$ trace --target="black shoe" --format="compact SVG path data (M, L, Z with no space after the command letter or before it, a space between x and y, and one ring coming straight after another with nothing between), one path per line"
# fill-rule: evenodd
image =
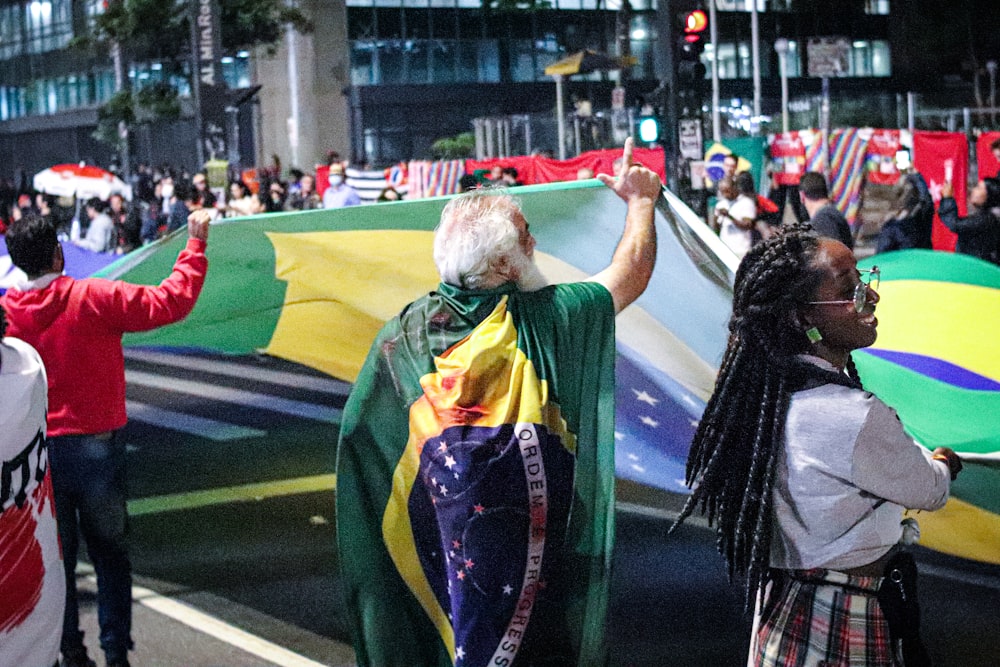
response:
M80 650L64 653L62 658L61 667L97 667L95 662L89 658L85 649L80 649Z

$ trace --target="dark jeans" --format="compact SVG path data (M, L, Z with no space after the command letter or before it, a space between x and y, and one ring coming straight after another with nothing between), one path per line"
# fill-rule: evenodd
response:
M126 467L124 443L113 434L107 439L87 435L50 437L48 448L55 500L58 529L63 552L67 596L61 645L63 654L79 652L83 647L83 634L80 630L75 576L81 533L86 542L88 554L96 572L98 585L97 597L101 647L109 661L124 659L132 646L131 631L131 566L127 549L128 518L126 507Z

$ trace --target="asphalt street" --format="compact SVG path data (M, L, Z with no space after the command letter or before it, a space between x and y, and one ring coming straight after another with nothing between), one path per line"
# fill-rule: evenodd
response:
M136 592L133 665L152 667L313 667L353 665L343 612L335 546L335 447L340 411L350 387L305 368L268 357L181 356L129 350L127 357L130 423L123 432L129 449L130 507ZM609 627L615 667L744 665L750 620L742 613L741 592L727 581L712 532L696 521L667 536L682 497L621 481ZM1000 569L920 551L922 625L932 656L939 667L997 667L1000 655ZM82 570L83 613L92 654L98 653L92 574Z

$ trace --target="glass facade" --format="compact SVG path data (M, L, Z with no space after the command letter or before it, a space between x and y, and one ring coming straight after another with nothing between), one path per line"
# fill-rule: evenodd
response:
M40 58L45 54L66 48L75 35L73 21L73 0L19 0L12 2L0 2L0 121L30 116L48 115L83 108L92 108L107 102L114 93L116 83L110 59L95 62L88 58L82 58L87 63L68 67L80 67L79 71L66 71L66 62L56 66ZM184 98L191 95L190 82L185 74L168 74L163 62L131 63L128 74L133 88L153 83L170 83ZM250 54L245 50L221 59L224 80L232 89L251 86ZM91 29L96 18L106 10L106 0L79 0L81 19L86 22L85 30ZM34 75L27 81L21 81L25 69Z

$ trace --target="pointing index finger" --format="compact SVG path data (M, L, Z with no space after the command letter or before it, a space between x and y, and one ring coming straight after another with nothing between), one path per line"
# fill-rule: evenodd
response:
M625 142L623 151L622 164L619 175L620 176L624 175L630 168L633 164L633 141L632 137L628 137Z

